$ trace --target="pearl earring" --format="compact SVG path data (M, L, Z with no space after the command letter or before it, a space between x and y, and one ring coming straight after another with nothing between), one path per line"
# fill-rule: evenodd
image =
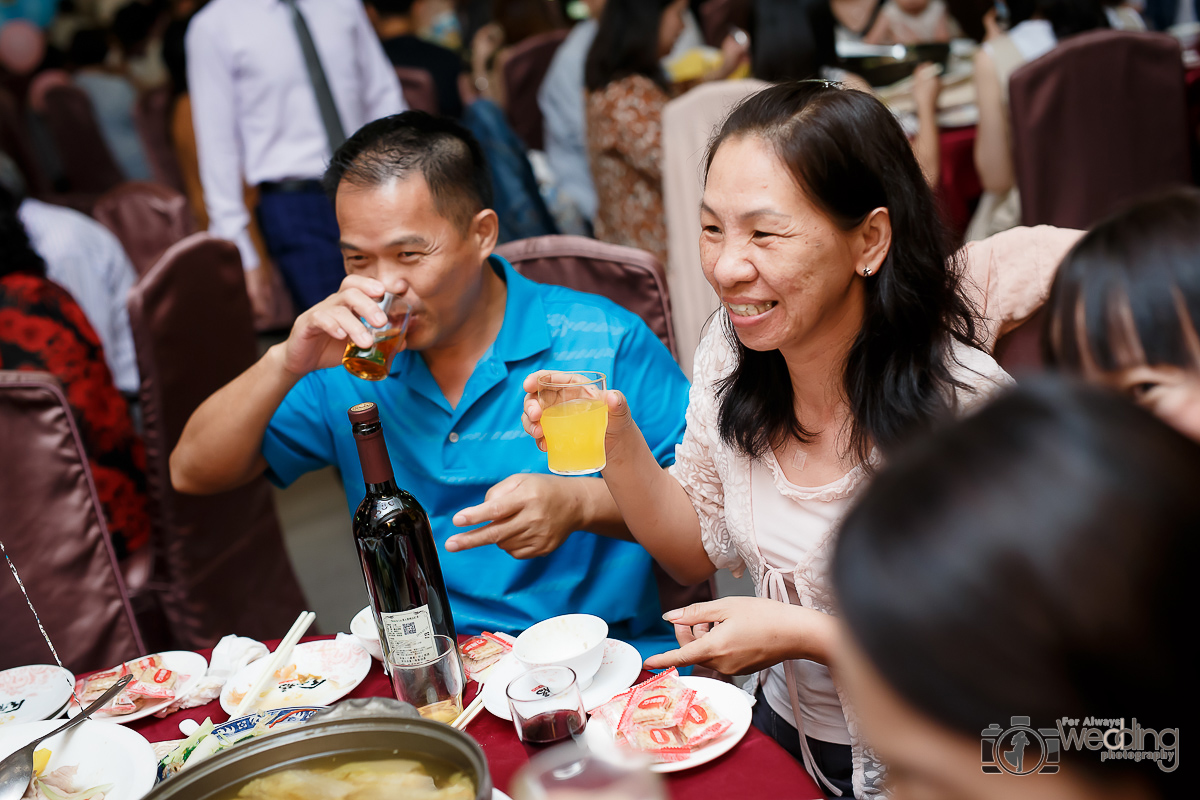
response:
M863 277L867 277L871 275L872 270L869 268L864 268L862 273Z

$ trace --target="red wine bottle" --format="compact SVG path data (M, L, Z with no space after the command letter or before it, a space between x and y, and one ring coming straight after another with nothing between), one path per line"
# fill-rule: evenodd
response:
M456 641L455 627L428 516L415 497L397 486L388 454L376 403L366 402L354 406L348 411L360 459L367 494L353 516L353 532L385 657L385 664L415 664L434 659L438 655L434 635L445 635Z

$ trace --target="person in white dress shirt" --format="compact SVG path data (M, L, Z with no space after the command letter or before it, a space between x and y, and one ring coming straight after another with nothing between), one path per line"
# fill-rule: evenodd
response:
M258 219L271 258L279 268L299 311L336 292L344 276L335 215L317 180L330 160L332 135L323 118L293 16L291 0L212 0L192 18L186 37L187 69L202 184L212 233L238 245L255 309L264 313L269 303L269 290L247 227L251 218L244 202L243 182L260 187ZM359 0L294 0L306 23L337 111L343 138L369 122L406 109L397 78Z

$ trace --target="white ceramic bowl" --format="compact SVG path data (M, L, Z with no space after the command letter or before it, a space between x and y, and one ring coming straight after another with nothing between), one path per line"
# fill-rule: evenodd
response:
M383 652L373 614L372 606L367 606L357 613L351 622L350 631L373 658L382 662L383 658Z
M601 618L586 614L571 614L551 618L533 625L517 637L513 652L518 661L527 668L543 666L564 666L575 670L580 690L586 689L592 682L601 664L608 631L607 623Z

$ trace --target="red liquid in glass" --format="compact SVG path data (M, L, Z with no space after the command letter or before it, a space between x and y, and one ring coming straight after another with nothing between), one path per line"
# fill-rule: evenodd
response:
M584 729L586 721L577 710L559 710L535 715L522 723L523 743L534 746L544 746L563 740L581 733Z

